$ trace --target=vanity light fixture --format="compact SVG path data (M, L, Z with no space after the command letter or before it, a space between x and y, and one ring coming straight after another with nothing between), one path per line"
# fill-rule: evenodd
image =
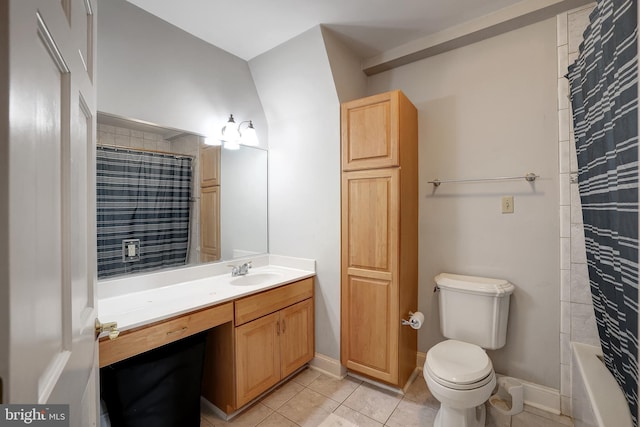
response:
M241 122L238 127L238 131L240 134L240 143L244 145L251 146L258 146L259 144L256 131L253 125L251 120L249 120L247 127L243 132L241 129L241 125L248 122L246 121Z
M228 149L235 150L240 148L240 144L250 146L258 146L259 143L255 129L251 120L243 121L236 125L236 121L231 113L229 119L221 129L219 140L223 143L224 148ZM246 125L243 131L242 129L242 125ZM209 144L213 146L218 144Z
M221 130L221 139L225 144L230 142L235 144L239 140L240 136L236 123L234 119L233 114L231 114L228 120Z

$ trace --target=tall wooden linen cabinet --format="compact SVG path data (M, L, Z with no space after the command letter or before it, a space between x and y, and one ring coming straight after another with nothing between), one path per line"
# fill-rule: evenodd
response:
M200 162L200 262L209 262L219 260L221 255L220 242L220 168L221 150L220 146L209 146L201 143L199 152Z
M408 326L401 326L401 318L408 318L409 312L417 310L418 282L418 141L417 109L401 91L393 91L344 103L341 108L341 362L348 370L400 388L404 387L416 367L417 331Z

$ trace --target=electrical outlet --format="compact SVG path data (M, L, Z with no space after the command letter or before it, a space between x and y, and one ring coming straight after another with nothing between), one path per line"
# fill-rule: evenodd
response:
M513 213L514 211L514 203L513 196L504 196L503 195L501 204L502 206L502 213Z

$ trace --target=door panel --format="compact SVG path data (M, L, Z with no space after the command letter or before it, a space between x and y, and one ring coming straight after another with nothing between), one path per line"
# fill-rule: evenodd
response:
M311 298L284 309L280 312L281 332L281 376L283 378L294 372L298 368L312 359L314 355L314 338L313 315L313 308L312 299Z
M346 304L343 308L343 326L348 337L344 363L349 368L386 381L393 381L397 370L394 361L394 344L397 340L397 326L392 312L393 302L393 288L391 282L384 280L350 276L348 279Z
M0 272L8 284L9 298L0 300L0 326L6 330L6 345L0 345L0 372L3 388L2 397L3 403L70 404L70 426L97 425L98 382L97 377L97 346L93 326L96 315L95 272L95 89L81 58L81 50L94 69L95 28L87 23L87 7L95 11L96 0L9 0L8 14L0 14L0 25L8 31L9 49L3 58L10 69L3 82L9 89L9 117L1 116L0 128L7 129L9 166L5 179L0 184L4 195L8 220L0 223L0 233L10 255ZM84 11L85 25L76 25L75 11Z
M93 30L95 16L93 12L93 8L90 1L83 0L76 0L71 10L72 16L72 27L74 32L77 36L78 44L78 52L82 65L90 80L93 80L93 57L94 53Z
M347 225L343 230L343 243L347 256L347 268L358 268L386 272L392 272L395 260L392 256L395 252L397 237L397 184L398 178L397 169L385 169L379 170L343 173L343 224Z
M79 96L76 102L77 125L71 138L70 169L71 205L76 207L70 210L71 254L72 287L74 298L72 304L74 318L86 318L94 308L94 289L90 271L90 256L93 245L88 242L87 235L90 225L89 218L94 214L87 209L92 199L94 168L95 159L92 155L93 133L92 115L83 97Z
M280 372L280 346L279 313L272 314L240 326L235 329L236 343L236 376L237 398L236 407L241 407L279 381L281 377Z
M47 214L35 214L34 220L35 234L38 243L34 246L36 259L40 261L33 283L34 290L47 304L35 304L31 308L40 344L38 354L37 403L46 403L64 367L69 356L66 352L68 346L63 341L64 326L63 321L63 295L68 293L66 273L63 263L63 235L61 226L66 210L62 199L69 194L62 188L63 180L63 135L68 135L69 129L68 121L70 80L66 64L53 40L43 18L38 14L38 36L39 48L34 59L40 71L39 76L41 88L35 112L35 119L38 126L35 143L37 150L33 157L36 201L36 206L46 207Z
M220 256L220 222L219 218L220 212L220 186L206 187L201 189L200 225L201 229L201 261L209 261L218 260Z
M342 167L343 171L391 167L399 166L398 147L398 94L394 91L356 100L343 104L341 110Z
M349 127L348 137L349 143L349 158L351 161L364 159L369 159L389 156L390 152L389 148L390 132L390 114L388 102L367 105L362 107L350 109L348 121Z
M201 145L200 150L200 182L201 188L220 185L220 164L221 148L218 146L213 146Z

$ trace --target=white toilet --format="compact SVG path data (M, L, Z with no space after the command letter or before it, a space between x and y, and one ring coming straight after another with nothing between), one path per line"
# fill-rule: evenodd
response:
M429 389L433 395L441 404L433 427L477 427L484 426L486 417L484 403L489 399L496 384L496 376L491 362L484 349L498 349L505 345L510 296L515 287L505 280L441 273L434 278L439 290L439 297L441 332L448 339L432 347L427 353L423 374Z

